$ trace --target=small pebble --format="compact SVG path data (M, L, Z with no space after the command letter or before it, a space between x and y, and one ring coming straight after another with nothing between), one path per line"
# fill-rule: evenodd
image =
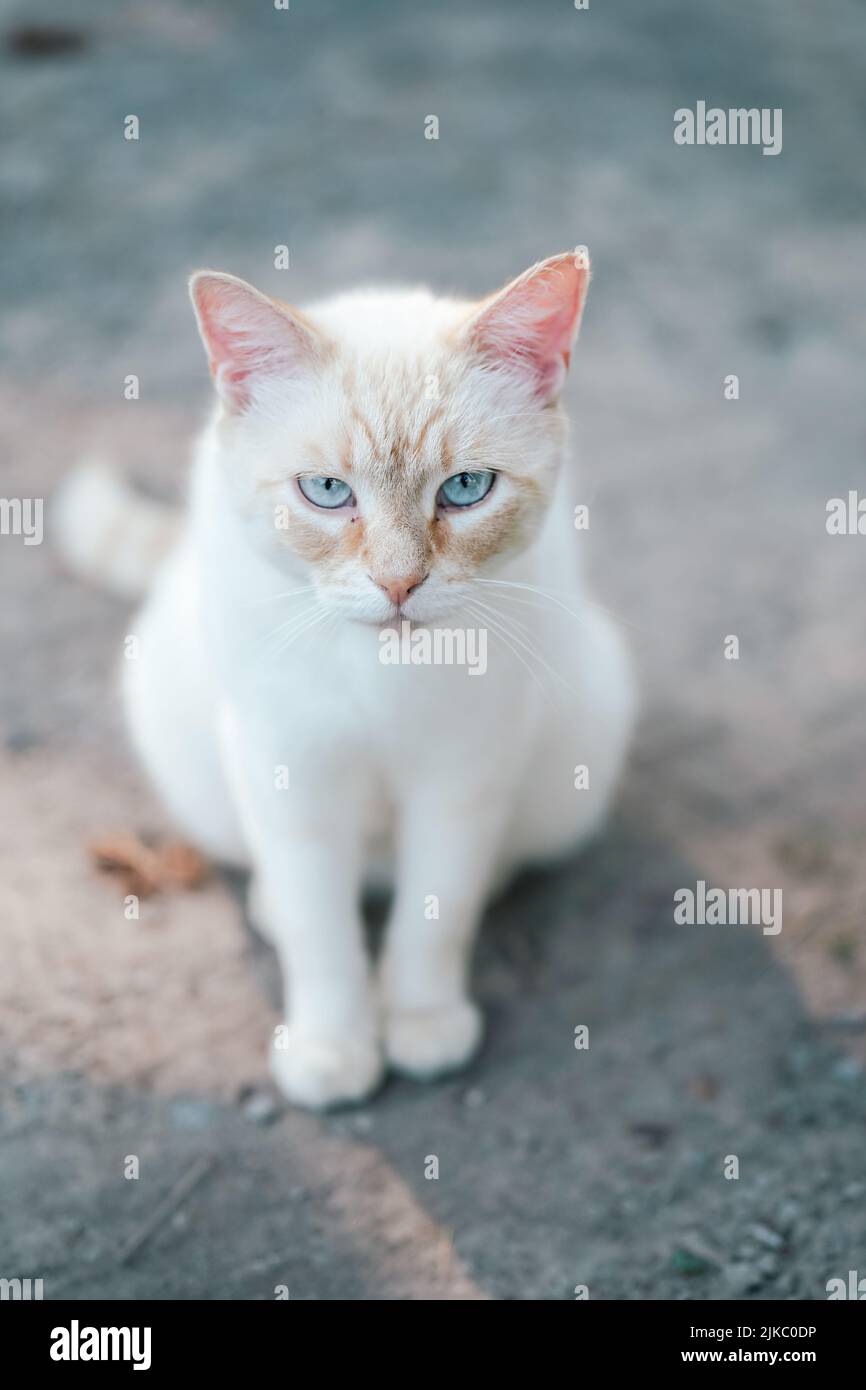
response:
M758 1222L749 1227L749 1234L759 1243L774 1250L780 1249L784 1243L784 1238L779 1233L763 1223Z
M681 1246L673 1251L671 1257L671 1267L676 1273L689 1277L709 1273L713 1268L713 1263L704 1256L704 1254L686 1246Z
M242 1113L247 1120L254 1124L266 1125L272 1122L279 1113L279 1107L273 1096L268 1091L253 1091L243 1099L241 1106Z
M735 1262L725 1267L724 1278L734 1293L748 1293L756 1290L761 1286L764 1277L757 1266L741 1262Z

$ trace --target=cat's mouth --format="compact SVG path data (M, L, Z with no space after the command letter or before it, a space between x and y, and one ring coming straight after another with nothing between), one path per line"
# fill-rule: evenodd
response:
M374 627L379 630L385 630L406 623L416 625L423 620L417 617L411 618L402 608L395 608L390 614L384 617L358 620L366 625Z
M382 632L390 629L405 630L404 625L411 627L429 627L438 623L457 620L462 608L462 593L439 592L425 596L423 602L413 595L404 603L378 606L375 602L368 604L350 600L335 604L348 620L355 624Z
M362 615L355 615L354 621L366 627L372 628L381 632L395 628L403 631L403 624L408 628L427 627L446 618L449 612L444 608L422 613L409 613L402 607L395 607L390 613L384 616L369 617Z
M378 630L382 630L396 626L403 622L416 623L420 620L416 617L410 618L403 609L395 608L388 613L373 615L349 611L343 615L350 621L358 625Z

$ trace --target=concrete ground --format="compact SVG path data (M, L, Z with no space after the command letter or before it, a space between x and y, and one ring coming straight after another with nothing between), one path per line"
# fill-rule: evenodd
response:
M282 1284L294 1299L570 1299L582 1283L594 1299L824 1298L827 1279L866 1269L866 1022L865 537L827 535L826 500L865 486L863 265L866 18L856 0L740 0L700 8L683 0L516 3L293 0L288 13L231 0L69 0L65 6L0 2L0 127L5 133L0 493L44 498L78 456L102 451L159 494L176 495L209 388L183 285L191 267L211 263L297 301L364 279L410 279L481 294L543 256L581 241L592 249L596 274L569 394L591 527L585 541L597 595L627 624L641 674L645 711L616 818L603 842L577 863L524 880L489 912L476 978L490 1023L486 1051L467 1075L429 1088L393 1081L371 1105L321 1119L282 1108L268 1092L263 1046L276 1017L274 960L244 929L234 883L151 899L138 922L125 921L118 886L92 869L85 845L101 834L166 828L124 745L111 684L130 610L64 576L54 546L0 536L0 846L0 1277L43 1277L46 1297L270 1299ZM713 885L782 888L785 926L776 938L745 927L675 926L672 893L702 878ZM710 105L783 108L783 152L674 145L673 111L702 99ZM42 20L69 30L49 41L30 30ZM288 244L292 269L274 270L273 247ZM140 400L124 401L123 378L140 376ZM121 138L127 115L140 117L139 142ZM440 140L423 139L428 114L440 117ZM591 1030L587 1052L572 1046L578 1024ZM728 635L739 636L739 661L722 657ZM739 400L723 396L728 374L739 376Z

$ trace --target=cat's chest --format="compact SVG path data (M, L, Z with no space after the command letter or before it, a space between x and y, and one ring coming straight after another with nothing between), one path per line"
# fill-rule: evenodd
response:
M521 741L534 718L534 688L527 672L509 653L449 629L415 630L387 645L378 633L344 633L296 642L290 650L259 662L235 660L225 672L237 702L275 728L292 732L310 748L321 748L416 766L427 762L458 765L479 757L487 744L501 748Z

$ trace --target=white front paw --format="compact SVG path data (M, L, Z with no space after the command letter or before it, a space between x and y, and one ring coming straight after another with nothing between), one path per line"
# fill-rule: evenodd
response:
M429 1079L460 1068L470 1061L480 1043L484 1027L481 1012L470 1000L461 999L443 1007L425 1010L392 1010L386 1016L386 1053L389 1061L396 1070L420 1079Z
M384 1067L381 1047L376 1039L368 1035L322 1036L298 1031L290 1026L279 1030L271 1049L271 1071L277 1086L290 1101L307 1108L320 1109L361 1101L377 1087L383 1077Z

